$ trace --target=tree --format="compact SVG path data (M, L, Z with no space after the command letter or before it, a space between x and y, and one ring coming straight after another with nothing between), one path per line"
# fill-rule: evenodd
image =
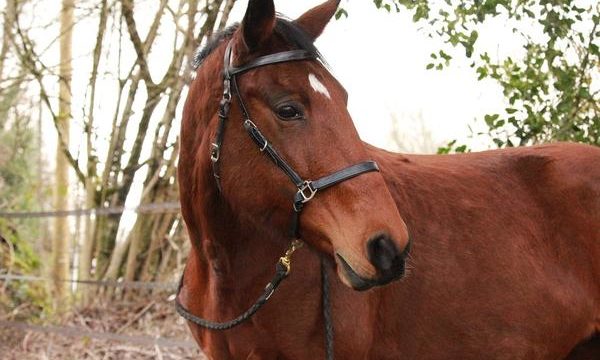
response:
M70 125L72 115L71 111L72 55L72 39L74 23L74 0L63 0L60 15L60 54L59 77L59 110L56 125L58 139L56 153L56 167L55 174L56 182L54 196L54 209L59 210L67 210L69 206L69 164L64 152L69 147ZM70 237L69 223L67 217L55 217L52 242L52 261L51 272L53 280L52 291L55 307L60 310L65 308L65 304L68 300L69 283L64 281L69 278L70 260Z
M75 183L72 187L72 194L83 193L80 205L89 209L122 208L135 192L141 192L141 205L177 201L177 191L174 179L179 143L176 111L186 90L189 73L189 63L196 47L217 31L224 28L235 0L164 0L149 2L129 0L82 1L78 2L74 15L74 27L84 20L86 33L95 33L95 41L77 45L72 56L87 61L90 68L79 66L74 69L76 78L88 79L86 89L75 89L72 102L85 104L82 109L76 108L71 116L71 127L84 131L81 143L78 138L70 145L64 140L58 143ZM117 213L96 214L83 220L85 237L77 240L79 246L78 267L80 280L94 279L161 280L171 275L164 270L182 261L173 252L178 246L173 239L184 243L180 235L183 231L177 210L160 213L138 213L131 231L119 234L132 219ZM46 120L50 120L61 139L65 139L61 121L63 110L56 108L54 88L48 86L49 80L58 77L63 84L63 76L43 52L53 47L56 39L40 38L33 29L44 25L29 17L36 11L33 5L24 7L16 15L12 40L19 67L31 79L25 86L40 94Z
M392 123L392 127L390 136L391 144L393 150L407 153L419 153L423 154L436 152L439 146L434 139L431 132L426 123L421 113L411 116L401 116L397 114L391 114Z
M431 54L432 62L426 66L430 69L443 70L452 59L452 48L464 50L464 56L472 60L471 66L481 79L492 79L501 85L507 104L504 113L484 115L484 120L488 128L486 135L499 147L525 145L561 140L576 141L600 146L600 90L593 84L598 78L600 66L599 36L600 3L593 1L549 0L449 0L442 2L423 0L373 0L376 7L391 11L400 11L405 8L412 12L414 21L423 25L429 36L441 39L445 47ZM500 17L512 26L516 41L522 41L525 55L521 58L494 58L489 53L478 50L478 29L491 17ZM521 31L520 27L525 24L534 28L526 32ZM542 36L532 36L537 30Z

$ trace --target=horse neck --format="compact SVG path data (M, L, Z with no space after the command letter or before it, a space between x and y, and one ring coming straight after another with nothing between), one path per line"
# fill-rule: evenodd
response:
M246 291L258 287L262 288L273 274L275 264L283 253L288 243L283 234L276 234L268 224L260 224L237 214L229 207L222 194L218 192L215 185L206 185L211 187L209 198L201 202L207 206L202 212L202 238L193 249L206 271L204 281L208 286L225 291ZM210 173L210 180L214 181Z

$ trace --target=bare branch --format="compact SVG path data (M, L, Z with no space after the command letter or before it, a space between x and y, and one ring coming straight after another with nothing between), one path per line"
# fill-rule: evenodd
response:
M94 114L96 95L96 83L100 58L102 50L104 36L106 28L108 15L108 5L107 0L102 0L102 5L100 12L100 17L96 42L93 54L93 63L89 83L91 90L88 120L85 126L87 154L88 156L87 164L88 176L91 182L96 175L96 169L97 161L94 156L95 152L92 142L92 131L94 124Z
M223 11L222 17L221 17L219 25L217 29L218 31L222 31L224 29L229 18L230 13L232 10L235 3L235 0L226 0L226 2Z
M151 26L146 40L143 43L139 35L133 12L134 7L133 0L121 0L122 10L123 16L125 20L132 43L136 52L137 58L136 63L140 66L141 72L141 76L148 85L153 84L146 59L149 51L153 43L157 33L167 0L161 0L159 8Z
M68 162L75 172L78 179L82 184L85 183L85 176L80 168L77 160L70 151L68 145L64 139L64 135L59 125L59 115L54 110L50 98L43 82L45 65L40 60L33 47L31 40L25 35L20 26L18 15L15 18L16 31L21 41L20 47L12 36L11 41L22 64L34 77L40 88L40 97L50 112L58 137L59 144Z
M141 77L150 85L152 81L146 59L145 47L138 33L133 13L133 0L121 0L123 19L124 17L130 37L137 55L136 64L140 65Z

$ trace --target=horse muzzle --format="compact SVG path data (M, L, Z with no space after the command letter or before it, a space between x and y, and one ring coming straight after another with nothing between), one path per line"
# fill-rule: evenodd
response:
M406 259L410 251L410 242L406 245L405 249L401 252L397 249L390 237L384 234L373 237L367 244L367 251L369 260L376 271L376 276L372 278L364 278L358 274L342 255L336 252L336 260L341 268L341 273L353 289L359 291L367 290L373 287L386 285L395 280L402 278L405 273L406 263Z

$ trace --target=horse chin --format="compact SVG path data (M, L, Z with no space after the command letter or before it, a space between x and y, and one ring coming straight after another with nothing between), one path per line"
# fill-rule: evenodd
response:
M357 291L365 291L373 287L386 285L393 281L397 280L403 277L405 268L404 262L393 271L382 275L375 279L370 279L362 277L356 273L356 272L341 255L336 253L336 261L338 265L338 273L343 283L348 286Z

